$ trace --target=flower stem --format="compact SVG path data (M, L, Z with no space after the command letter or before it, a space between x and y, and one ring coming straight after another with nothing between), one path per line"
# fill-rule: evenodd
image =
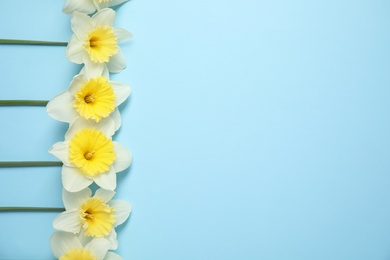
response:
M0 207L0 212L6 211L13 212L18 212L22 211L27 212L61 212L66 210L63 208L45 207Z
M26 40L8 39L0 39L0 44L17 45L40 45L59 46L67 46L68 43L66 42L45 41Z
M47 100L0 100L0 106L46 106L48 102Z
M7 162L0 162L0 167L30 167L49 166L62 166L63 164L62 162L50 161L9 161Z

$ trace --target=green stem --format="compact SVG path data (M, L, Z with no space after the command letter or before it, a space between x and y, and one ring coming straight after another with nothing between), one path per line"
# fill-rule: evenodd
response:
M59 46L67 46L68 43L66 42L45 41L26 40L8 39L0 39L0 44L17 45L40 45Z
M27 212L61 212L66 210L63 208L42 207L0 207L0 212L5 211L14 212L18 212L22 211Z
M0 100L0 106L46 106L48 102L47 100Z
M7 162L0 162L0 167L30 167L49 166L62 166L63 164L62 162L50 161L9 161Z

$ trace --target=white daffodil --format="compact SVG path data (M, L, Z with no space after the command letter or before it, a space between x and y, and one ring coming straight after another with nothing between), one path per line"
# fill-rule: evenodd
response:
M131 153L126 147L119 143L111 140L111 138L115 131L115 124L113 120L109 118L102 120L98 123L92 121L88 121L78 117L70 126L65 136L65 141L55 143L48 151L63 162L62 173L62 181L64 188L70 192L77 192L87 187L94 182L101 187L108 190L114 190L116 187L116 173L124 170L130 166L132 159Z
M118 46L119 43L129 40L132 36L131 33L126 30L112 27L116 15L115 11L109 8L103 8L91 17L83 13L77 12L77 11L72 14L71 23L72 31L74 32L68 44L66 51L66 55L69 60L78 64L85 64L85 69L88 75L95 77L101 75L105 67L111 72L115 73L119 72L126 67L126 63L125 58Z
M54 232L50 239L50 244L53 253L56 258L62 260L122 260L122 257L112 252L108 252L109 248L109 242L105 239L93 239L88 244L84 244L73 234L65 232Z
M72 122L79 117L97 122L105 118L111 117L115 123L115 130L118 130L121 124L121 119L119 111L117 107L126 100L130 94L131 90L127 84L113 81L109 81L106 77L100 76L92 78L88 78L83 72L74 77L70 84L69 89L61 93L48 102L46 108L48 115L57 120L64 122Z
M70 14L74 12L75 11L77 11L88 14L94 13L97 10L99 10L103 8L115 6L123 3L128 1L130 0L67 0L64 5L64 6L62 10L64 13Z
M87 188L77 192L72 193L63 189L62 196L66 211L59 214L53 222L53 227L59 230L79 234L79 239L85 244L89 242L94 238L106 238L110 243L109 250L116 250L118 246L115 229L114 228L126 221L130 214L131 210L131 206L128 202L120 200L111 200L116 193L113 191L98 189L93 197L91 197L92 193L91 189Z

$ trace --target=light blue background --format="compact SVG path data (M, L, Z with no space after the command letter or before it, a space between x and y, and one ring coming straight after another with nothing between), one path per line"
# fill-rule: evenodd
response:
M129 63L126 69L111 78L129 83L133 90L130 100L122 107L123 125L115 139L133 150L134 160L131 170L120 173L116 198L131 201L134 209L129 221L118 230L120 247L117 252L126 259L210 259L379 260L390 259L390 101L390 2L386 0L240 0L188 1L134 0L118 8L116 26L132 31L135 39L121 46ZM1 68L0 99L49 99L65 89L80 67L65 60L65 47L0 46ZM44 108L0 108L0 160L55 160L46 150L54 143L62 140L67 126L48 117ZM40 0L36 1L13 0L0 2L0 38L9 38L68 41L71 34L69 16L61 13L63 1ZM0 213L0 259L53 259L48 240L53 231L51 223L56 213ZM60 168L24 168L20 169L0 169L0 206L62 206Z

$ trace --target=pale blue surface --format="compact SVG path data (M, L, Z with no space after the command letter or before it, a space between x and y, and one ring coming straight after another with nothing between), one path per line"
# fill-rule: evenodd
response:
M112 78L130 83L133 92L129 102L122 106L123 125L115 139L133 150L134 162L130 170L120 174L116 198L130 200L135 208L129 221L118 230L120 247L117 252L126 259L205 259L382 260L390 258L390 116L390 15L390 2L383 0L305 0L295 1L279 0L149 1L133 0L119 8L116 24L133 32L134 40L121 46L128 60L128 68ZM1 68L1 99L49 99L67 87L70 80L81 67L65 60L65 47L0 46ZM46 151L54 142L62 140L66 125L50 119L42 108L0 108L0 160L54 160ZM0 1L0 38L11 38L67 41L71 35L69 16L61 13L62 1L14 1ZM56 214L0 213L0 259L53 259L48 241L53 231L51 223ZM62 206L59 168L0 169L0 206Z

